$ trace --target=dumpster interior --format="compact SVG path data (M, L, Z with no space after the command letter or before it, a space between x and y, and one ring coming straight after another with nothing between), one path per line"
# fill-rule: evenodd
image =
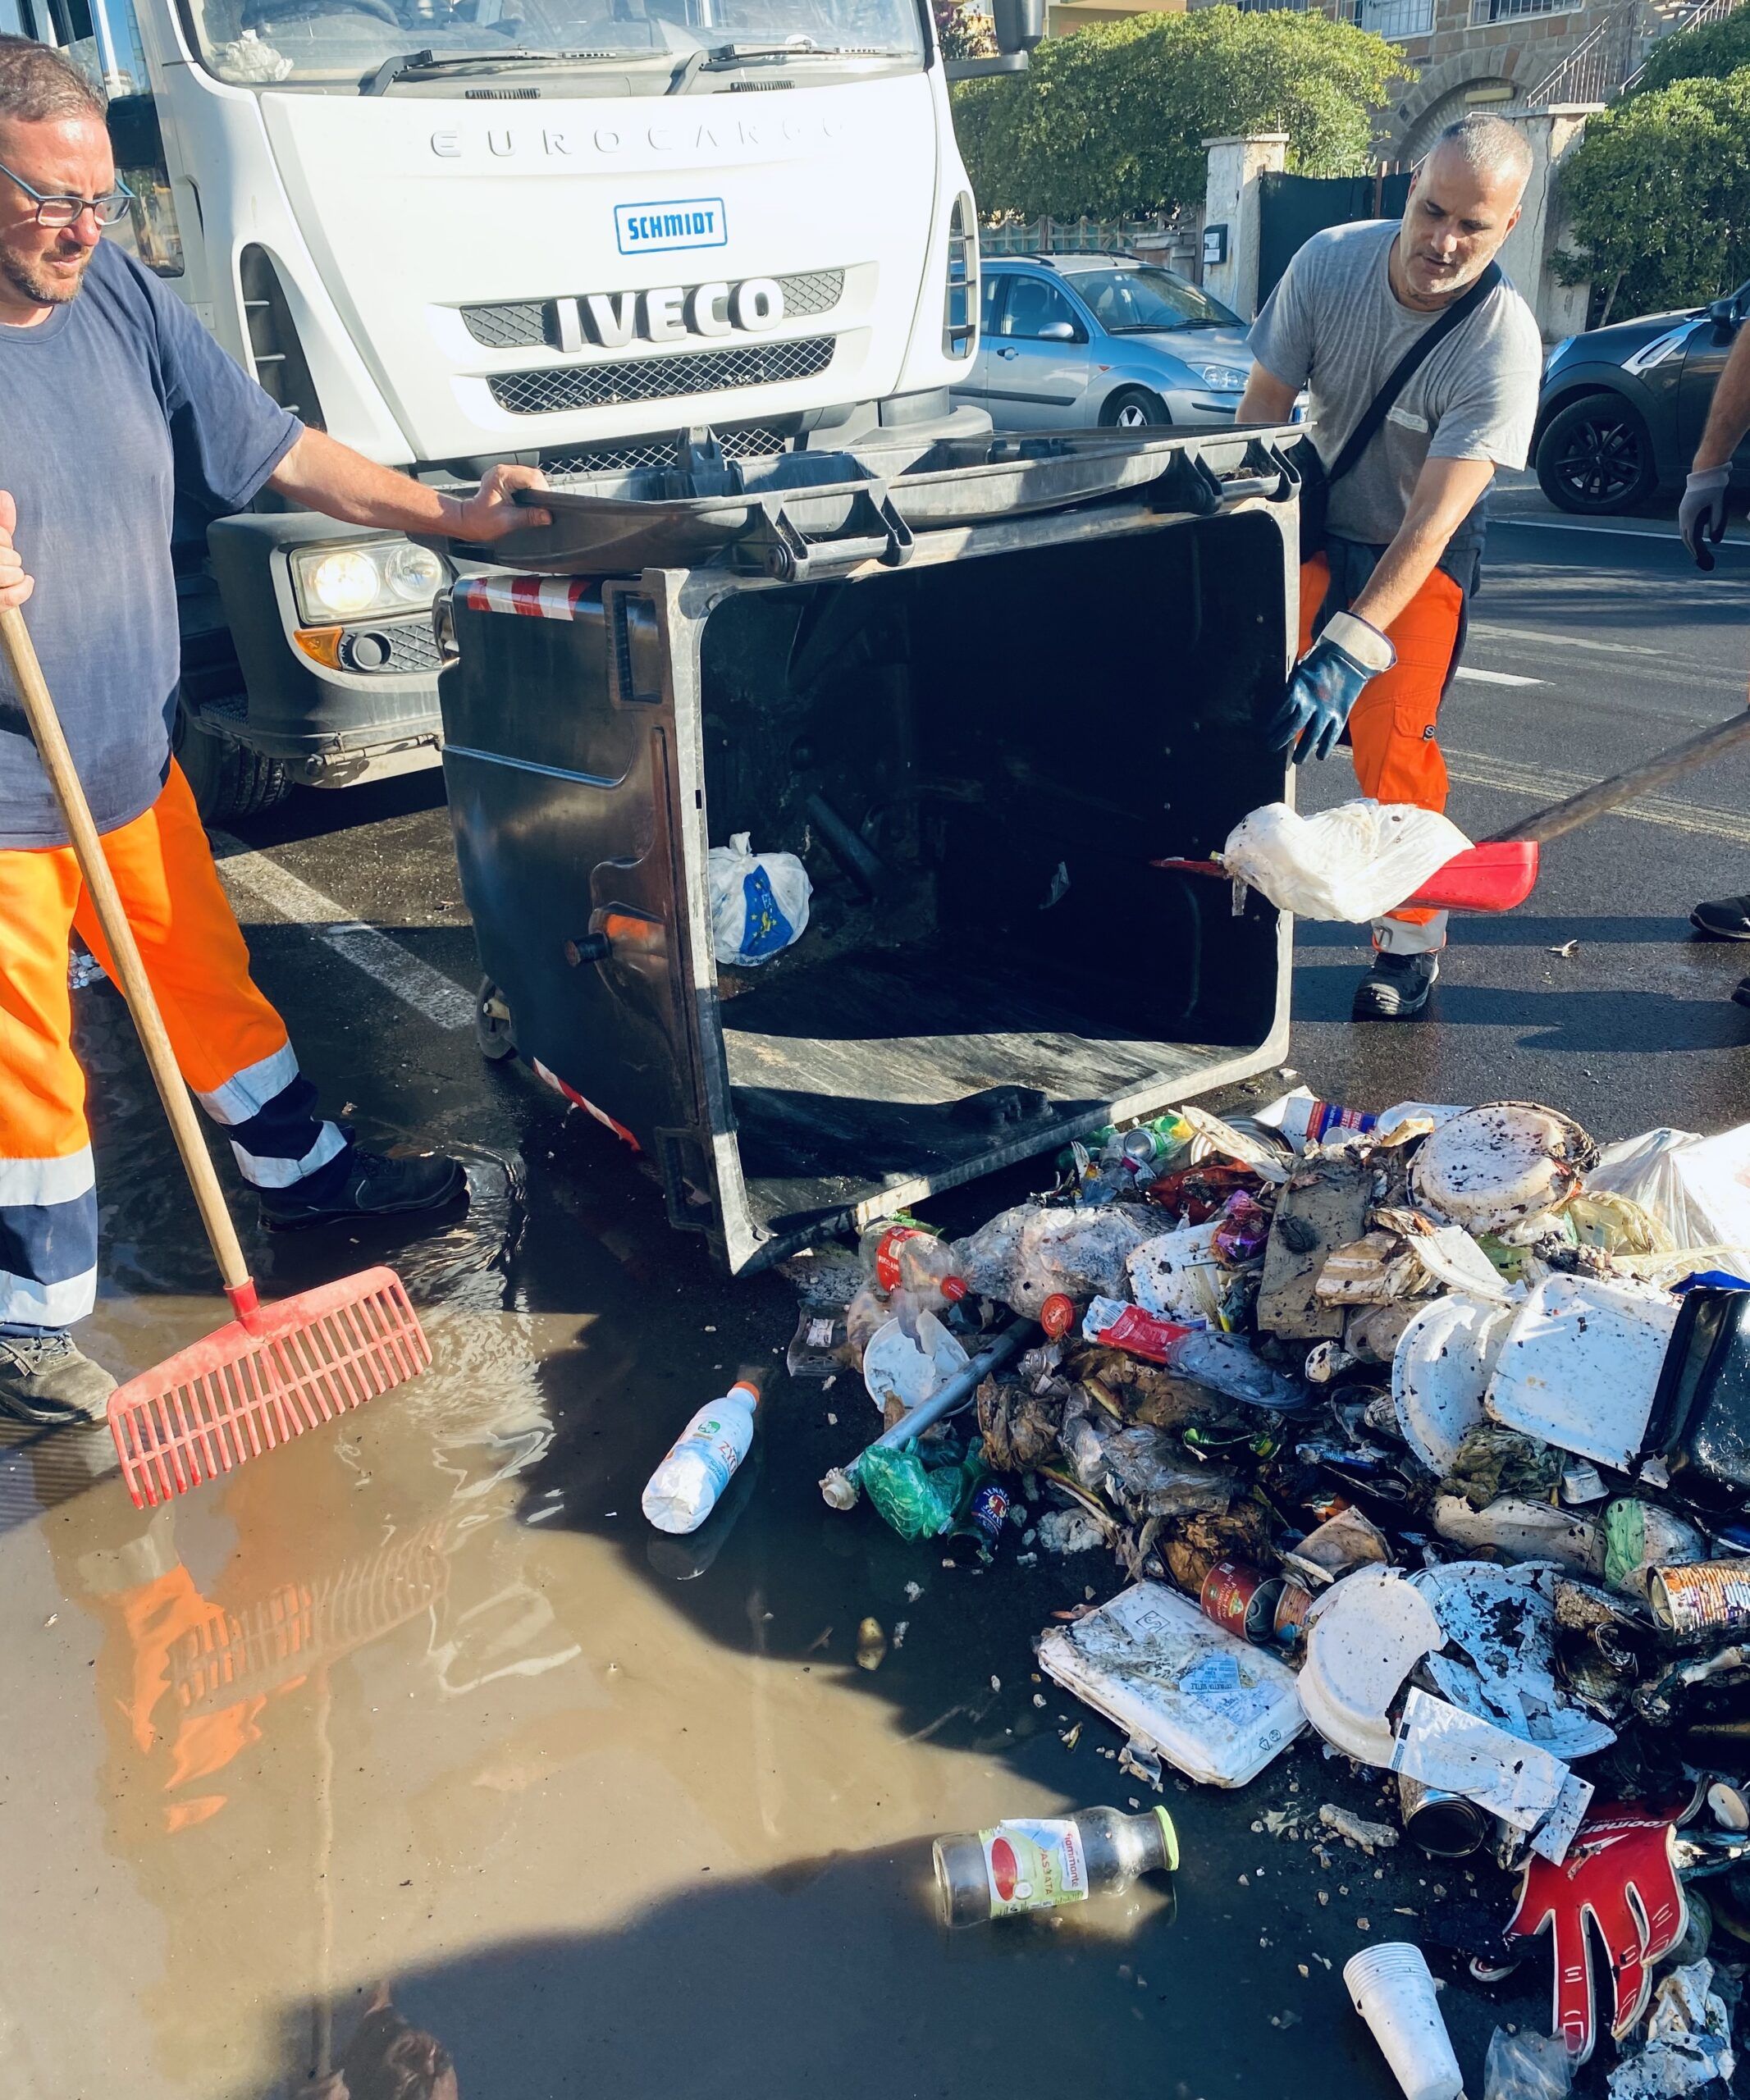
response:
M720 969L723 1033L748 1203L755 1224L777 1233L923 1177L939 1187L1044 1147L1121 1100L1179 1098L1269 1036L1278 992L1276 912L1255 896L1236 920L1227 884L1151 868L1151 859L1207 855L1247 810L1282 794L1282 765L1254 728L1279 698L1285 628L1281 532L1269 516L1246 514L1139 534L727 596L706 622L701 660L706 806L712 846L747 831L756 851L799 854L814 884L809 925L796 945L756 969Z

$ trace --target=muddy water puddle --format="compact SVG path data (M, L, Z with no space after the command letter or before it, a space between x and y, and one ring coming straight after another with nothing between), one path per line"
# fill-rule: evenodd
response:
M435 1135L468 1137L473 1203L419 1239L340 1234L249 1241L270 1295L393 1254L418 1300L436 1358L424 1378L157 1513L131 1509L102 1434L18 1440L0 1454L0 1584L9 1705L0 1850L7 1864L0 1986L0 2098L257 2100L314 2091L372 2100L360 2053L441 2050L466 2100L593 2095L1117 2093L1370 2094L1388 2089L1321 1960L1417 1926L1394 1912L1438 1901L1414 1864L1318 1863L1250 1829L1266 1806L1330 1782L1306 1751L1235 1797L1167 1789L1186 1859L1174 1888L993 1931L944 1935L928 1890L929 1838L1013 1815L1145 1798L1113 1760L1117 1737L1035 1677L1030 1642L1053 1611L1113 1584L1103 1557L980 1571L965 1549L902 1545L870 1515L828 1512L814 1483L877 1426L860 1390L786 1384L777 1365L794 1299L776 1278L724 1285L665 1224L659 1191L532 1089L453 1087L436 1099ZM142 1106L103 1131L107 1281L92 1342L115 1368L139 1368L220 1320L194 1226ZM753 1363L772 1372L764 1436L718 1519L694 1541L659 1539L637 1512L642 1481L686 1414ZM858 1624L874 1616L890 1644L877 1671L856 1666ZM1453 2007L1461 2046L1486 2012Z

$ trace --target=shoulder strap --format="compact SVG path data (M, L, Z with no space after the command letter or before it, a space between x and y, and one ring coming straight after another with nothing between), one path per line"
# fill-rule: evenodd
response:
M1407 348L1325 474L1327 484L1334 483L1353 469L1380 430L1393 405L1413 375L1435 349L1468 319L1504 280L1499 264L1492 261L1477 281L1462 297L1442 311L1429 327Z

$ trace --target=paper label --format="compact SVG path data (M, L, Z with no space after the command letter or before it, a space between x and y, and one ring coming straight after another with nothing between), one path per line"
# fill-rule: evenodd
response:
M979 1834L985 1860L993 1917L1050 1908L1088 1897L1087 1865L1080 1835L1072 1819L1007 1821Z

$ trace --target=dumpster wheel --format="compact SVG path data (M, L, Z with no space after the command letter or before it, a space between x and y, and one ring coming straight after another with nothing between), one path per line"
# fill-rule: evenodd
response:
M482 978L476 994L473 1023L477 1046L483 1057L496 1063L514 1057L517 1053L513 1017L500 989L490 978Z

